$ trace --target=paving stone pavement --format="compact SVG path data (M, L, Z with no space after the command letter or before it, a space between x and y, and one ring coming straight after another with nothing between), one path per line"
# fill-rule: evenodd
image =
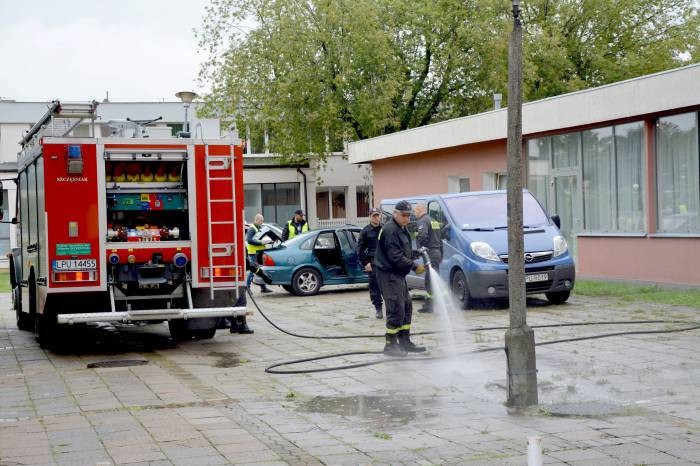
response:
M505 330L473 330L508 325L508 312L502 303L486 303L482 308L466 312L454 309L449 314L454 332L453 358L447 358L450 340L445 333L414 337L414 341L427 345L436 359L398 360L347 370L288 375L268 374L263 369L277 362L347 351L380 351L383 339L313 339L290 337L269 326L258 312L249 320L255 335L233 335L221 329L214 339L173 345L165 324L142 326L92 326L65 331L66 346L54 353L40 349L32 333L17 330L6 293L0 297L0 465L215 465L236 464L273 465L363 464L452 465L527 465L527 436L541 436L545 464L587 465L700 464L700 331L616 336L537 347L539 406L524 412L509 412L505 406L505 357L502 350L473 353L477 349L502 347ZM304 335L383 334L383 321L375 319L366 286L325 287L317 297L295 297L277 288L273 294L255 297L264 312L283 328ZM537 299L528 299L528 323L533 326L587 321L664 320L700 321L700 310L623 302L607 299L574 297L564 306L550 306ZM626 331L679 328L683 324L649 324L535 328L536 342ZM305 363L288 369L323 368L385 359L381 355L363 354ZM445 329L444 317L415 313L413 332ZM91 362L143 359L148 365L87 369ZM591 410L586 416L557 415L567 409Z

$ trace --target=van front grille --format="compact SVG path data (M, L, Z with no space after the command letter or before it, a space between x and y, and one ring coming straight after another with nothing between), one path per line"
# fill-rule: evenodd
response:
M553 255L553 251L540 251L538 252L529 252L525 253L525 263L528 264L546 261L551 259ZM508 255L507 254L503 255L499 255L499 257L503 263L508 263Z

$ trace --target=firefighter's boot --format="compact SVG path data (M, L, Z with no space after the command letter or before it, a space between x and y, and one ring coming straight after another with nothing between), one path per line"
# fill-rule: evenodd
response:
M375 315L377 319L383 319L383 313L381 305L380 307L375 308L376 312L376 315Z
M390 334L386 333L386 342L384 350L384 354L387 356L402 357L406 356L406 352L402 350L399 344L398 339L396 334Z
M426 347L416 345L410 341L410 330L401 330L398 335L399 345L402 350L408 353L421 353L426 351Z

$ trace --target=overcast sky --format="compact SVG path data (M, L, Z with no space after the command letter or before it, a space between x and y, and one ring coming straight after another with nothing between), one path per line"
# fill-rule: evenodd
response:
M200 27L207 0L34 0L28 1L0 0L0 98L27 101L41 101L57 99L78 101L103 100L107 90L111 101L176 101L174 94L181 90L203 91L197 86L196 79L200 66L206 55L198 53L197 41L192 30Z

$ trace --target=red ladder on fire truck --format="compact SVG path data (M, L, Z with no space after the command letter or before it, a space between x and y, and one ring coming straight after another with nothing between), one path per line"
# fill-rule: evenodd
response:
M234 146L230 145L230 155L209 155L209 145L205 144L206 177L208 226L208 253L209 257L208 270L210 293L210 298L214 300L214 291L219 290L234 290L239 291L240 264L238 262L238 255L234 253L239 244L239 229L235 219L235 211L238 207L236 196L234 161ZM230 219L218 220L212 220L212 209L221 204L233 206L230 212ZM231 189L231 198L215 197L221 190L213 189L212 182L229 182ZM214 281L217 277L235 279L228 281ZM222 263L214 264L214 258L221 258ZM228 264L226 258L232 258L233 262ZM218 230L216 236L213 231L215 227ZM221 273L222 269L231 273Z

